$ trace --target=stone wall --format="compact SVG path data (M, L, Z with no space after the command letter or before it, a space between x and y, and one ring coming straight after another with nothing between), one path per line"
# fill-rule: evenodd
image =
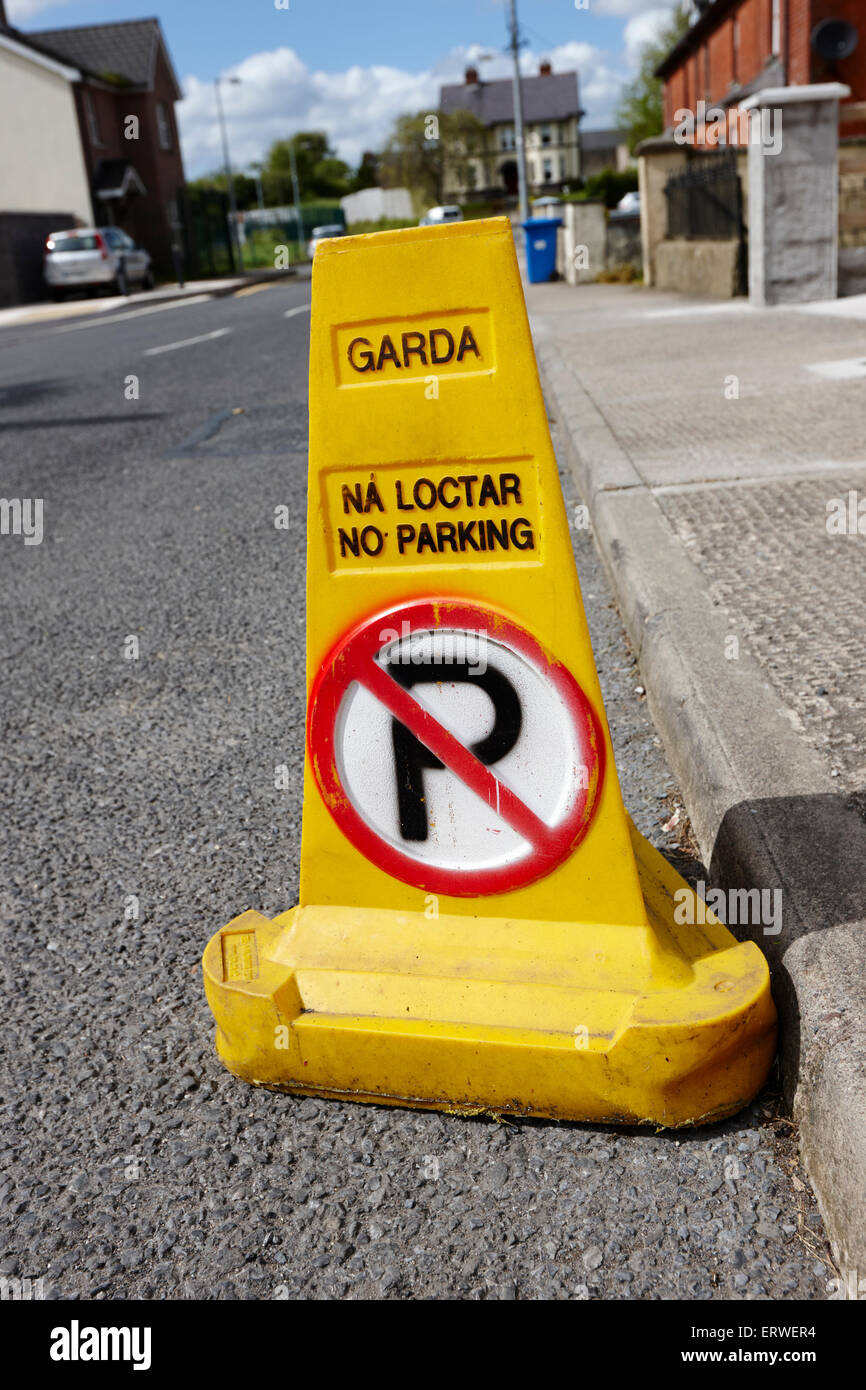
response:
M606 208L600 200L587 201L566 203L557 211L563 220L563 226L559 229L557 249L557 270L560 276L571 284L591 283L606 266Z
M606 253L606 269L612 269L632 265L639 268L642 262L641 219L640 214L619 215L610 215L607 226Z
M649 287L655 284L655 263L656 249L667 235L667 201L664 190L669 177L685 166L687 155L686 147L676 143L672 137L664 136L642 142L638 149L639 186L641 205L642 262L644 283Z
M740 242L737 238L721 241L702 239L671 239L661 242L656 249L654 283L656 288L692 295L722 299L734 297L739 291L740 278L739 271Z

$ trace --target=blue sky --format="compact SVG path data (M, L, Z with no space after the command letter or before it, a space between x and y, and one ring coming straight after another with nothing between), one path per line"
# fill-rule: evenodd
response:
M487 77L506 76L506 7L502 0L289 0L289 9L277 9L275 0L171 0L170 5L148 0L5 0L9 21L27 30L159 15L187 99L177 108L187 172L191 177L220 164L211 80L218 73L237 73L243 81L225 90L233 162L240 166L262 155L270 141L300 128L326 129L340 156L354 164L364 149L380 147L396 114L434 107L440 82L460 80L466 63L485 51L496 56L480 65ZM674 0L588 0L589 8L576 10L574 0L518 0L520 23L528 45L521 58L526 72L536 71L539 58L550 57L555 71L578 69L586 129L611 124L620 85L633 71L640 44L653 36Z

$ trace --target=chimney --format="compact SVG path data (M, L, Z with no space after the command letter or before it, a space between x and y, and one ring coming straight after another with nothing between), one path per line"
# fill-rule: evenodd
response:
M479 79L477 69L473 66L468 66L465 71L465 83L468 85L477 84Z
M552 68L549 60L544 60L540 62L539 72L539 76L548 76L552 75Z

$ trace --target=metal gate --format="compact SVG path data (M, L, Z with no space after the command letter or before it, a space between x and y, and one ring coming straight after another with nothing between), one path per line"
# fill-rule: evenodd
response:
M669 238L724 240L738 239L739 244L738 275L738 292L745 293L747 281L747 244L744 220L741 182L737 169L737 156L733 149L707 154L690 154L686 166L669 177L665 187L667 203L667 234Z

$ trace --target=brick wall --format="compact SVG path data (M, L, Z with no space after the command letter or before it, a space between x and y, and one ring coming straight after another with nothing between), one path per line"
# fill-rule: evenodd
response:
M710 86L710 102L717 103L725 96L734 80L733 57L733 17L728 17L710 37L707 44L711 77Z
M784 62L789 84L840 80L852 87L852 100L866 100L866 3L862 0L780 0L780 55ZM666 126L674 125L674 112L681 107L694 111L699 98L716 104L726 96L733 81L743 86L760 76L772 54L772 0L743 0L720 19L716 27L702 40L696 50L686 55L678 68L664 83L664 109ZM810 51L810 36L815 24L825 18L846 19L860 30L860 42L854 54L831 70Z
M172 233L169 206L184 183L184 174L169 75L160 52L154 77L154 91L139 96L128 104L128 110L140 117L140 140L126 147L134 151L131 156L147 189L147 195L131 204L126 230L149 251L159 273L170 274ZM171 149L165 151L160 145L157 112L158 101L165 107L171 128Z
M77 84L76 98L86 162L91 182L100 160L123 159L133 165L144 183L146 192L129 196L117 211L116 220L119 226L150 253L158 274L171 274L171 254L172 232L170 206L184 182L184 172L175 117L171 76L160 50L156 67L153 90L149 92L104 89L94 85ZM157 111L158 101L165 106L171 132L171 148L165 151L160 144ZM139 120L139 138L131 141L125 137L125 119L132 114ZM105 221L104 204L94 199L97 222ZM94 139L87 107L93 112L98 132L98 144Z
M788 32L785 48L787 80L791 84L805 84L811 81L811 55L809 42L813 21L811 15L814 0L788 0L786 17Z

